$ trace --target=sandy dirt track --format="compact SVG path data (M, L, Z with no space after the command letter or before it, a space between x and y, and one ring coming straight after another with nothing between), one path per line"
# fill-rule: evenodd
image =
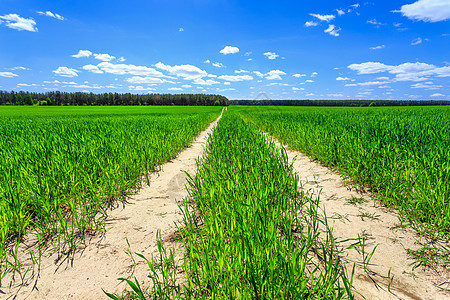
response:
M420 267L413 270L411 264L415 261L409 258L405 249L419 249L417 241L421 239L416 231L408 228L396 229L399 220L395 211L389 211L367 193L360 194L349 186L338 173L324 167L298 151L286 150L291 162L303 185L303 189L316 196L320 194L320 205L327 215L329 224L333 229L333 235L340 240L357 237L364 232L368 238L369 245L366 251L370 253L375 245L378 245L368 267L367 273L361 268L362 256L354 249L345 250L342 257L347 263L348 268L352 268L353 262L357 264L354 281L354 288L360 294L355 294L356 299L450 299L450 293L434 285L438 285L446 289L450 289L450 272L441 268L424 270ZM352 197L363 198L368 202L355 205L348 203ZM388 292L388 273L390 268L394 277ZM341 244L342 248L350 245L355 241L350 241ZM427 242L422 238L421 243ZM446 244L448 250L450 245Z
M196 173L196 159L202 155L208 138L220 117L210 124L208 128L195 138L191 146L181 151L176 158L164 164L159 172L152 174L149 186L145 186L136 194L130 197L127 204L109 212L106 222L106 230L104 235L92 238L84 249L80 249L70 257L56 263L59 255L44 253L41 263L41 269L39 275L28 279L28 285L4 291L6 295L0 294L0 298L21 299L110 299L101 291L114 292L120 292L126 287L126 283L120 283L116 278L136 276L140 281L146 278L148 267L143 263L138 263L134 268L132 259L127 255L127 251L140 253L150 259L153 254L157 254L157 230L160 230L162 239L167 240L176 230L175 223L183 219L178 204L187 194L185 186L187 182L185 171L192 175Z

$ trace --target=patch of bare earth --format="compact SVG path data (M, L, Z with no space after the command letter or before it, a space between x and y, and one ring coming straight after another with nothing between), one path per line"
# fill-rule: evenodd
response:
M116 278L138 278L143 286L150 283L141 280L147 279L148 267L141 259L134 255L134 261L129 254L136 252L142 254L149 259L158 253L156 236L158 229L167 249L176 247L176 243L172 237L176 232L176 224L182 220L182 214L177 204L188 195L185 186L187 182L185 171L191 175L196 173L196 159L202 155L208 138L221 116L207 127L208 128L195 138L191 146L181 151L176 158L162 165L160 171L151 175L150 185L142 188L139 192L128 199L127 204L109 212L106 221L105 232L100 236L94 236L83 248L76 251L69 256L62 257L57 253L52 254L50 250L44 253L41 259L40 270L26 276L25 285L1 290L7 294L0 295L2 297L22 299L109 299L102 290L121 293L127 286ZM16 276L13 280L10 275L3 279L3 284L8 281L17 284L21 282ZM31 261L25 261L29 266Z
M419 236L417 232L409 228L399 228L399 219L396 211L387 209L368 193L360 193L348 185L338 173L327 168L312 160L307 156L297 151L286 150L295 171L299 176L303 189L315 196L320 195L320 205L328 218L329 225L333 230L334 237L343 242L338 245L343 251L341 256L349 273L355 263L354 287L356 299L450 299L450 292L443 289L450 289L450 273L448 269L440 268L425 268L419 267L414 269L412 264L416 262L408 256L406 249L420 249L419 243L426 243L426 239ZM356 248L345 249L357 241L346 239L366 237L366 246L364 252L369 256L376 245L375 251L368 264L364 267L364 260L360 247L358 252ZM450 245L445 245L448 250Z

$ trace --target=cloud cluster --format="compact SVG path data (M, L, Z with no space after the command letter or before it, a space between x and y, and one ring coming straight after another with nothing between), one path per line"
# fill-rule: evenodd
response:
M220 49L220 53L224 54L225 55L238 53L239 52L239 48L237 47L231 46L228 46L224 47L221 51Z
M108 62L116 58L117 57L107 54L94 54L94 57L95 59L103 61Z
M422 43L424 42L422 41L428 41L428 39L424 38L426 39L422 39L421 37L419 37L415 39L411 42L411 45L418 45Z
M264 55L265 56L270 60L275 60L278 56L279 58L279 55L273 52L265 52Z
M103 71L98 68L100 67L90 64L88 65L86 65L82 67L83 69L91 72L96 74L100 74L104 73Z
M320 21L324 21L329 22L333 20L334 18L335 20L335 15L326 15L316 14L310 13L310 15L320 20Z
M224 66L222 63L218 62L214 63L212 63L212 66L219 68L225 67Z
M78 50L80 51L76 54L72 55L72 57L79 58L86 57L90 57L93 53L91 51L87 50Z
M147 76L160 77L164 77L164 74L156 69L145 66L138 66L131 64L115 64L108 62L103 62L96 65L100 70L106 73L118 75L128 75ZM89 68L94 69L88 64Z
M66 19L62 16L58 14L50 12L50 11L43 12L41 11L37 11L38 14L54 18L59 20L63 20Z
M154 65L159 69L167 71L171 74L182 78L186 80L193 80L202 78L208 76L207 72L195 66L189 64L172 66L166 65L161 62L158 62L158 63Z
M100 60L105 62L109 62L115 59L116 59L116 57L106 53L92 53L91 51L87 50L78 50L80 51L76 54L72 55L72 57L77 58L82 58L86 57L87 58L93 56L95 59ZM121 57L117 60L120 62L126 61L125 60L125 58Z
M52 71L54 73L59 76L66 77L76 77L78 76L77 72L79 72L78 70L71 68L59 66L56 70Z
M233 82L244 81L254 80L253 79L253 77L249 75L245 74L247 75L222 75L218 77L220 79Z
M368 48L371 50L378 50L386 48L385 47L385 45L381 45L372 47Z
M339 30L340 32L341 28L336 28L336 26L332 24L330 24L327 29L324 30L325 33L328 33L333 36L338 37L339 35Z
M397 65L388 65L378 62L367 62L359 64L352 64L347 67L354 71L355 71L359 74L374 74L379 73L388 72L395 75L394 81L426 81L430 77L434 76L439 77L450 77L450 66L440 67L435 66L435 65L418 62L414 63L405 63Z
M21 31L23 30L33 32L37 32L38 30L36 26L36 22L31 18L28 19L26 18L21 17L17 14L9 14L1 16L0 17L0 24L2 20L5 22L5 26L9 27L9 28Z
M305 22L304 26L307 27L313 27L318 26L318 23L313 21L309 21Z
M8 78L17 77L18 75L14 73L10 72L0 72L0 77L4 77Z
M258 77L263 78L270 80L282 80L281 75L286 75L286 73L280 70L272 70L267 73L264 74L258 71L256 71L252 72L258 76Z

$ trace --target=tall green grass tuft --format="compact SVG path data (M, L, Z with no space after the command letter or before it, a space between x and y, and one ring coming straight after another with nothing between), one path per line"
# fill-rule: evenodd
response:
M163 255L161 260L148 261L153 284L150 289L140 289L135 295L142 299L329 299L352 298L351 283L352 275L348 277L341 266L332 234L318 212L318 200L307 197L300 189L297 176L293 172L285 150L279 149L254 126L245 122L234 114L226 113L208 141L205 157L199 162L197 174L189 180L189 199L183 210L184 218L179 230L185 254L184 267L185 281L174 284L172 275L167 279L157 274L168 274L167 270L154 271L156 266L165 266L174 259L165 251L160 251ZM137 286L133 282L129 283L132 290ZM108 294L116 300L119 296Z

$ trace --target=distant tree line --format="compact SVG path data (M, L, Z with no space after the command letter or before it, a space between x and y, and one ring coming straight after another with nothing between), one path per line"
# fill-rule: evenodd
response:
M442 105L450 105L450 101L444 101L429 100L421 101L399 100L231 100L230 105L270 106L348 106L352 107L385 106L419 106Z
M229 105L229 101L226 97L219 95L197 94L135 94L127 93L123 94L117 93L106 93L100 94L76 92L77 93L71 93L55 91L45 93L15 92L0 91L0 105L42 105L59 106L63 105L82 106L84 105L93 106L131 105L187 105L210 106L216 105L221 106L225 106Z

